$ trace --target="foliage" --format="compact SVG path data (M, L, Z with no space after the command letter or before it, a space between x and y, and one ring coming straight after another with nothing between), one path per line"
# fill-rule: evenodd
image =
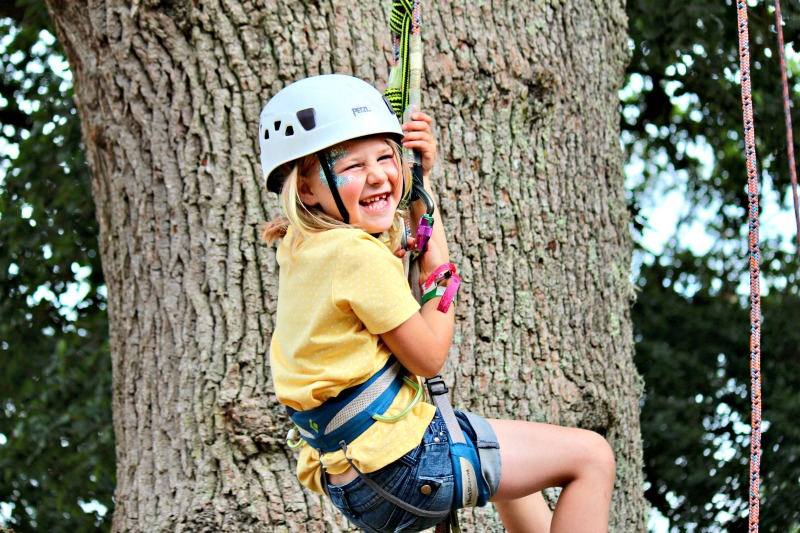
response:
M671 530L747 531L750 398L748 303L742 281L749 275L746 241L746 176L742 135L741 91L738 82L738 42L736 6L731 3L635 0L628 3L632 56L628 71L628 82L641 88L622 92L622 141L629 161L642 170L630 190L630 203L639 242L648 228L656 228L662 221L646 219L646 207L671 187L684 188L691 206L663 251L638 250L644 259L638 280L641 292L633 313L637 344L636 362L646 381L642 416L648 501L669 520ZM797 286L797 260L793 245L773 236L762 241L763 296L762 356L764 417L761 518L761 531L785 531L800 527L800 513L795 502L800 498L799 430L792 422L798 410L795 399L800 389L797 322L800 317ZM778 190L787 208L789 183L777 43L772 3L758 3L749 7L750 50L759 166L765 191ZM786 43L797 42L800 17L796 4L782 5ZM691 224L701 219L712 244L699 252ZM767 200L775 202L774 196L762 196L762 210ZM796 75L797 65L790 62L790 76Z
M38 0L0 8L0 51L3 65L0 74L0 118L2 122L0 174L0 340L0 500L12 514L4 525L16 531L93 531L107 529L107 521L97 510L99 505L111 509L114 484L114 452L110 405L111 375L104 290L98 247L89 173L82 152L79 122L73 102L71 87L58 67L64 56L54 40L44 6Z
M680 530L696 526L701 530L746 531L750 431L749 316L739 299L734 282L715 290L716 273L704 267L705 257L695 257L686 251L669 264L655 264L643 270L638 282L643 289L634 308L638 366L646 382L642 423L648 484L646 496ZM786 531L788 525L800 523L800 511L796 506L800 465L797 459L800 448L794 421L799 413L795 392L800 389L800 377L795 370L800 362L800 331L794 326L800 319L800 299L796 291L772 290L762 298L764 353L762 360L764 417L762 481L761 531ZM766 269L792 259L769 253ZM765 274L796 283L796 275L770 271ZM695 272L690 285L691 296L686 296L687 288L676 290L676 286L688 281L688 272Z

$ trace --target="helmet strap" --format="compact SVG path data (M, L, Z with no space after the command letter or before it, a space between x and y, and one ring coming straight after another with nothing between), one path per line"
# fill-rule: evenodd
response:
M349 215L338 192L335 177L331 168L327 161L324 152L321 151L316 154L321 167L324 173L332 195L345 224L349 224Z

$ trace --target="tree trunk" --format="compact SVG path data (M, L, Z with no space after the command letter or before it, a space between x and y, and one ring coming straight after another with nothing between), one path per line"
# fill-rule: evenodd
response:
M282 441L289 425L272 392L267 353L276 308L277 270L273 249L260 244L258 224L279 214L277 199L265 192L258 163L257 127L261 106L285 84L308 75L333 72L354 74L384 88L389 66L388 4L384 2L242 2L238 0L94 0L47 0L72 69L101 230L101 250L107 284L114 380L113 403L117 450L115 531L340 531L348 528L326 499L302 489L294 476L295 455ZM631 249L618 138L618 94L627 57L626 20L622 1L424 2L424 108L433 114L441 153L433 178L451 243L451 254L465 282L457 308L457 332L446 371L456 405L492 417L524 418L593 429L607 436L616 453L618 469L611 531L643 531L645 518L638 409L641 384L632 362L629 265ZM498 531L500 527L491 507L462 514L471 531Z

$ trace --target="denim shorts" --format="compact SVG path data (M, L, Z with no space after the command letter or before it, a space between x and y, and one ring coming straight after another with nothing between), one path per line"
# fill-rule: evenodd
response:
M359 477L339 486L328 485L327 489L333 503L348 519L355 526L369 533L419 531L433 527L445 519L453 506L454 496L454 480L452 463L450 458L447 426L437 410L419 445L395 462L375 472L368 475L389 493L418 508L441 513L439 518L421 517L397 507L375 492ZM461 427L467 437L473 441L478 449L482 472L490 497L495 494L499 485L501 468L499 446L493 430L486 420L472 413L455 411Z

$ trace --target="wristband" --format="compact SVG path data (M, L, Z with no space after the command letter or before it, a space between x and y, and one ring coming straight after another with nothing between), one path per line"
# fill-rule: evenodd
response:
M439 267L431 274L423 285L423 292L422 303L423 303L437 296L440 289L445 289L441 294L441 299L437 308L441 313L446 313L450 305L455 299L456 294L460 286L461 280L456 271L456 267L450 262ZM451 282L445 287L438 287L439 283L447 279Z
M421 300L420 305L424 305L428 301L435 297L439 297L443 296L446 290L446 287L434 286L428 292L423 293Z

